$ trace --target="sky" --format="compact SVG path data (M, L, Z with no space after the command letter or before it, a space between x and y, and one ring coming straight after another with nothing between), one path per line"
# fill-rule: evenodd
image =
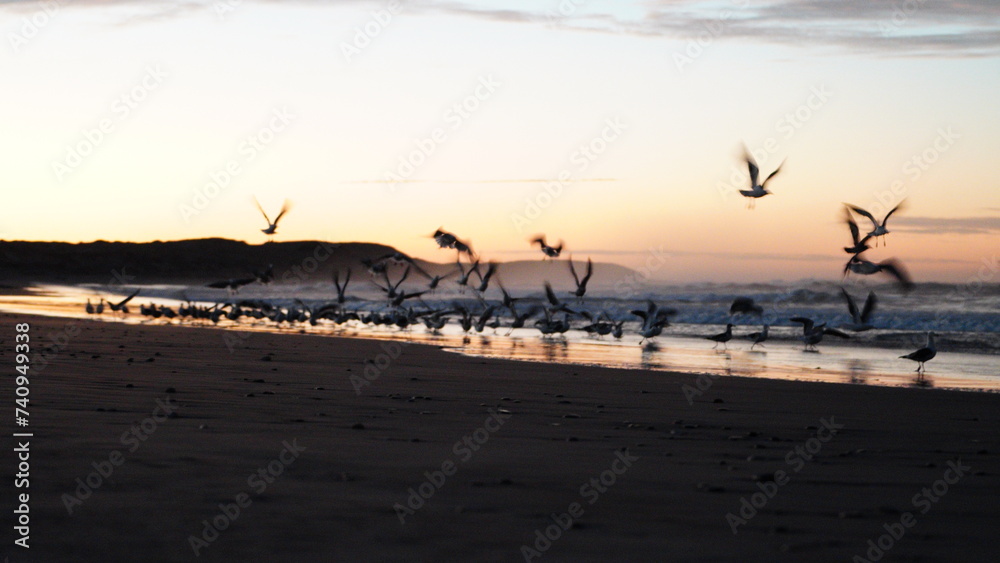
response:
M428 237L439 226L469 241L483 257L504 260L542 258L528 240L538 233L565 244L567 254L636 267L668 257L652 278L671 282L837 279L846 260L845 201L880 215L904 201L889 223L890 236L866 258L902 260L916 281L996 282L1000 237L1000 190L997 161L1000 145L1000 4L988 1L594 0L480 1L65 0L0 2L0 182L7 202L0 214L0 238L5 240L140 241L225 237L260 244L267 240L254 197L273 218L287 198L292 204L274 240L377 241L430 261L453 260ZM736 190L748 187L742 147L754 154L764 175L782 166L752 211Z

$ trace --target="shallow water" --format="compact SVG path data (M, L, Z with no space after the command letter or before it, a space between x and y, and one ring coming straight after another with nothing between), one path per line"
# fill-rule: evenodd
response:
M889 386L911 386L1000 392L1000 359L992 354L950 351L939 345L939 354L928 366L927 375L918 378L914 372L915 364L899 357L922 345L923 335L912 333L912 348L873 347L862 344L844 345L822 342L819 352L805 351L797 340L769 340L765 346L750 351L750 343L737 337L729 343L728 349L713 349L713 343L696 336L718 332L718 326L685 324L671 327L653 342L640 345L638 335L627 334L620 340L594 338L577 329L555 338L541 338L536 329L518 329L507 335L508 329L486 329L483 335L466 336L455 323L450 323L439 333L430 333L422 325L405 331L384 327L369 327L354 323L339 327L322 320L316 327L303 323L278 327L269 321L242 319L236 322L224 320L215 325L205 321L150 319L137 314L139 303L130 303L133 312L126 316L110 314L88 315L83 306L88 297L95 301L93 289L67 286L40 286L22 295L0 295L0 310L10 313L35 314L68 318L86 318L134 324L216 327L223 330L258 331L401 340L437 345L449 351L473 356L554 363L604 366L617 368L674 371L686 373ZM181 303L172 299L143 297L141 302L175 307ZM743 334L755 329L738 326L736 334ZM156 293L156 287L146 287L142 293ZM941 333L941 341L948 342L949 333ZM784 332L779 328L775 331L780 339Z

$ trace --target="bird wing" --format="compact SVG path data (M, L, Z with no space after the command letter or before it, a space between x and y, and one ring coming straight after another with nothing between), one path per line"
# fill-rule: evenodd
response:
M847 302L847 304L852 320L856 321L860 319L860 316L855 302L852 296L842 287L841 290L843 295Z
M265 218L265 219L270 226L272 224L268 216L260 204L258 200L254 197L254 201L259 210Z
M745 152L745 160L748 166L751 183L751 188L756 186L759 174L759 170L756 164L753 159L749 154Z
M877 305L877 298L875 292L870 292L868 296L861 312L860 318L862 322L867 323L869 319L875 310Z
M206 287L213 288L221 289L229 286L229 280L222 281L218 281L207 284Z
M282 207L279 213L276 217L274 221L274 225L276 226L284 214L286 214L289 209L290 211L290 202L286 199L283 203Z
M850 339L851 337L850 335L839 330L832 328L824 328L823 331L825 334L834 336L845 339Z
M900 262L894 259L889 259L879 264L880 268L894 277L900 282L904 290L908 291L912 289L914 285L906 270Z
M570 255L568 262L569 268L574 279L575 283L579 288L580 285L580 279L578 276L574 266L573 261L572 255Z
M593 273L593 268L592 259L588 257L587 268L586 273L584 277L580 284L585 286L591 277Z
M545 281L545 288L546 296L549 302L554 306L558 306L560 303L559 299L556 296L554 292L550 283Z
M885 217L882 222L882 226L885 227L890 216L899 209L901 209L905 200L903 200L898 204L890 211L888 213Z
M767 182L776 175L777 175L780 170L783 163L782 163L770 174L767 177L761 185L762 188L766 186Z
M863 216L867 218L872 222L874 227L877 228L879 225L878 221L873 217L871 213L859 207L852 205L847 206L856 213Z
M849 211L845 207L845 221L849 227L851 234L852 240L855 245L859 244L860 232L857 223L853 219Z
M814 323L813 319L802 317L793 317L789 319L792 322L801 323L803 326L803 333L809 332L813 329Z

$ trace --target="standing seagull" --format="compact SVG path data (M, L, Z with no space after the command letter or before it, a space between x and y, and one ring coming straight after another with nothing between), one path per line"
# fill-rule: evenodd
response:
M282 217L290 208L290 203L286 198L279 213L272 222L255 197L254 200L258 208L268 223L268 227L265 229L261 229L261 232L271 237L275 234L279 222Z
M581 279L576 272L571 255L569 258L569 267L577 288L572 294L582 300L586 292L588 282L592 275L593 271L592 260L588 257L586 273Z
M722 333L710 336L704 337L717 343L713 347L713 349L716 349L719 343L723 344L725 349L727 349L727 342L732 339L732 332L733 324L729 323L726 327L726 331Z
M529 241L533 244L540 244L541 250L547 258L558 258L563 248L563 241L560 241L558 246L549 246L546 242L544 235L539 235Z
M917 373L922 374L924 371L924 363L934 358L937 352L934 339L937 333L931 332L927 332L927 342L926 346L906 355L900 356L902 358L918 362Z
M746 337L752 341L751 351L758 344L763 346L763 342L764 342L768 339L769 331L769 324L763 324L761 332L755 332L748 335Z
M886 224L890 216L903 205L903 201L902 201L888 212L881 222L877 221L871 213L859 207L853 205L845 204L849 208L856 213L869 219L873 225L873 230L868 233L866 237L875 237L876 242L889 233Z
M748 199L748 209L754 208L756 199L757 199L773 193L766 189L767 182L777 174L781 168L781 164L762 182L758 184L759 173L759 169L754 159L748 152L744 151L744 157L749 169L750 181L750 190L740 190L739 193Z

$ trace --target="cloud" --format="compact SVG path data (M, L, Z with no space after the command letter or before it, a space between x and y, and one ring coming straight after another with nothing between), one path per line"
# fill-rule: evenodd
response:
M923 217L894 217L892 229L923 234L985 234L1000 231L1000 217L967 217L945 218Z
M542 25L559 29L684 40L738 41L863 54L880 54L901 57L979 57L1000 55L1000 3L993 0L632 0L598 5L588 0L549 0L536 9L514 9L501 2L462 0L408 0L402 3L407 13L442 14L519 25ZM88 7L137 6L153 11L152 18L176 16L197 7L210 8L221 0L175 0L171 2L143 0L51 0L66 6ZM281 0L283 4L344 5L377 8L385 3L361 0ZM39 0L0 0L0 10L7 7L25 11L39 10ZM242 0L275 3L279 0Z

